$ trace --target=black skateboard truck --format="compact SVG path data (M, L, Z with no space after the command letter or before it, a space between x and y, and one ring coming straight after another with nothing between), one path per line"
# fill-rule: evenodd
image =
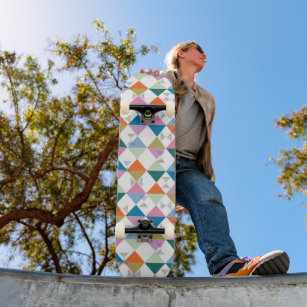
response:
M160 111L165 110L166 110L166 105L130 105L130 110L134 110L139 112L141 114L141 118L140 122L143 124L150 124L155 123L155 114Z
M127 234L129 233L138 234L138 241L144 242L148 242L152 240L154 234L165 234L165 229L163 228L158 228L154 226L153 225L153 220L138 220L138 226L129 228L125 228L125 233Z

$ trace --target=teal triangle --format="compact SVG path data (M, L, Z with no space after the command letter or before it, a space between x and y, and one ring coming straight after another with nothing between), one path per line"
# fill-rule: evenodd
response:
M137 137L129 146L129 147L138 148L146 148L146 147L142 141L141 141L139 137Z
M123 88L128 88L127 84L126 86L125 84Z
M151 91L158 96L163 92L166 90L164 89L156 89L150 88Z
M172 264L172 263L166 263L166 264L171 270Z
M117 262L123 262L123 260L117 255L119 254L116 254L116 258Z
M127 146L123 141L121 138L119 142L119 147L127 147Z
M158 227L158 225L166 218L164 217L158 217L152 216L148 216L148 219L152 219L154 223L154 226L157 227Z
M118 201L127 193L118 193L117 195Z
M153 132L154 132L157 137L160 133L165 127L164 125L149 125L149 126Z
M140 125L140 116L138 115L128 124L131 125Z
M173 171L167 171L167 172L174 181L175 181L175 172Z
M167 240L167 241L172 247L173 249L175 246L175 240Z
M153 273L156 274L161 268L164 264L165 263L146 263L146 264Z
M175 149L167 149L170 154L174 157L175 157Z
M169 91L173 94L174 94L174 92L173 88L169 87L171 88L168 88Z
M126 169L123 164L119 161L118 168L118 170L126 170Z
M158 181L165 172L163 171L148 171L148 172L156 182Z
M140 210L138 206L134 206L129 212L127 215L128 216L145 216L143 212Z

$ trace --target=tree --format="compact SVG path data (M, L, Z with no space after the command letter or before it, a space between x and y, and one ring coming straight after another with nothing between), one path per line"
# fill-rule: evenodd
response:
M280 156L277 160L272 158L270 159L281 168L281 172L277 180L278 183L282 185L284 192L284 197L290 200L294 196L294 192L307 194L307 146L306 142L307 138L307 106L303 105L300 111L297 112L293 111L291 115L282 115L279 120L274 121L275 126L280 128L286 130L288 137L292 139L296 139L302 141L302 148L295 148L283 150L281 149L278 151Z
M29 56L25 59L12 52L0 51L0 66L1 86L7 93L4 101L10 108L10 112L0 112L0 243L19 251L25 262L25 269L78 274L85 273L100 275L107 266L111 269L115 269L115 258L114 235L116 199L116 177L119 113L119 96L122 85L129 75L129 70L136 62L138 56L147 54L151 51L156 51L156 47L143 45L137 49L135 31L130 28L124 37L120 36L120 42L116 43L110 36L104 23L97 20L95 24L97 30L102 36L102 40L92 44L86 36L78 36L73 42L57 41L53 42L51 47L57 58L61 59L63 65L57 68L54 62L49 59L47 68L43 69L35 58ZM76 79L70 95L58 97L52 93L52 88L58 82L54 75L57 70L68 73ZM183 253L173 275L183 274L191 268L183 263L187 260L193 264L193 253ZM193 247L196 242L188 242L184 236L181 243Z

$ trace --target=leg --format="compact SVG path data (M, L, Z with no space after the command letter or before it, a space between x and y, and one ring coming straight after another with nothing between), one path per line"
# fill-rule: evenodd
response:
M226 210L223 204L221 194L217 188L199 169L196 161L191 160L177 156L176 163L176 202L188 210L194 223L198 239L199 246L205 255L209 271L212 275L232 260L238 258L236 249L234 243L230 237L228 221Z

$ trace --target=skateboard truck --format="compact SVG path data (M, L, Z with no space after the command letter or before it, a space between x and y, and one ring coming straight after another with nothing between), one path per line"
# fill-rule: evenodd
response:
M153 239L153 235L156 234L164 234L166 239L168 240L172 240L174 236L174 225L172 224L171 223L164 228L158 228L154 226L153 225L153 220L149 220L145 219L147 220L138 220L138 225L139 226L126 228L123 223L117 223L116 227L115 228L115 232L116 238L122 239L125 238L125 234L137 234L138 236L138 241L141 242L149 242Z
M158 111L166 110L166 105L130 105L130 110L133 110L137 111L141 113L141 117L140 122L143 124L150 124L155 123L155 113L160 112Z
M139 225L135 227L129 228L125 228L125 233L134 233L138 234L138 241L141 242L148 242L152 241L153 235L154 234L164 234L165 232L164 228L158 228L154 226L153 225L153 220L138 220Z

